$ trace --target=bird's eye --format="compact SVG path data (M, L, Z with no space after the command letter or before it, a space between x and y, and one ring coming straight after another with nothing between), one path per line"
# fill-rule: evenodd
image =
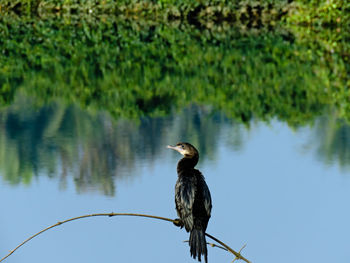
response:
M185 148L184 145L181 145L181 148L184 149Z

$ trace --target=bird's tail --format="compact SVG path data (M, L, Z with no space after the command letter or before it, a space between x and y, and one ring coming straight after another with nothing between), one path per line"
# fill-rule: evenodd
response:
M201 261L201 255L204 255L205 263L207 263L207 248L206 243L205 232L201 229L193 229L190 234L189 244L190 246L190 251L191 255L195 260L197 256L198 258L198 260Z

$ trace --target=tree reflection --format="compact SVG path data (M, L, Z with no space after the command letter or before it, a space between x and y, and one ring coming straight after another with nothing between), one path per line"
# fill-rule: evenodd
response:
M137 176L144 161L151 162L157 158L169 143L174 143L180 140L187 140L197 145L201 153L202 160L207 158L214 159L218 140L221 133L230 133L232 137L237 133L238 149L241 145L240 140L240 131L232 121L206 107L190 106L177 114L173 113L166 117L153 118L149 117L141 118L139 122L120 119L116 121L106 113L84 111L77 106L56 101L43 106L37 105L30 99L18 96L14 104L0 112L0 173L4 179L12 184L24 183L29 184L35 176L46 176L59 178L60 187L65 188L67 184L67 177L73 176L77 191L82 193L93 190L97 190L107 195L114 195L116 190L115 179L120 179L127 176Z
M318 146L317 153L319 158L325 163L329 165L336 163L343 169L350 169L350 127L348 123L342 119L338 119L338 113L334 112L322 117L317 120L315 130L316 134L315 138L315 142Z

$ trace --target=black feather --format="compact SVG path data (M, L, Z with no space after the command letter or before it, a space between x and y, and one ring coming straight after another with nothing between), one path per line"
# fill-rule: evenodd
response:
M206 263L207 261L207 250L205 234L206 228L211 215L212 202L210 192L203 176L200 171L194 168L197 163L199 158L198 151L191 145L187 143L179 143L182 149L186 150L183 158L179 162L177 167L178 179L175 186L175 201L177 213L187 232L190 232L190 237L189 242L191 255L195 260L197 257L200 262L203 254Z

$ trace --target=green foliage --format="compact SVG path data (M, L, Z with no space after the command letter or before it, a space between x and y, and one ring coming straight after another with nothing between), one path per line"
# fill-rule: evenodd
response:
M262 24L274 24L284 18L290 22L298 24L342 26L349 26L350 16L350 2L343 0L311 0L313 1L299 0L292 1L284 0L172 0L82 0L0 0L0 13L12 12L17 14L30 16L37 15L43 18L52 15L72 15L77 14L82 17L87 16L116 15L120 17L130 17L138 19L141 17L155 21L166 21L175 19L186 20L190 22L203 20L239 22L245 24L255 23Z
M240 0L231 1L225 0L122 0L87 0L83 1L79 0L68 0L64 1L58 0L0 0L0 12L11 12L16 14L29 16L36 15L42 18L54 15L78 15L81 17L88 16L115 15L119 17L137 19L141 18L156 21L170 21L175 20L188 21L191 23L197 23L201 20L222 21L233 21L245 24L254 22L260 24L274 22L282 17L287 11L288 5L286 0L271 0L267 1L247 0L244 1Z
M336 27L349 28L350 24L350 2L345 0L314 0L312 1L297 1L293 8L293 10L288 17L287 20L292 23L308 25L317 26L329 26Z
M173 108L180 109L191 103L209 105L235 119L248 123L253 117L266 120L276 117L293 125L301 124L309 121L321 113L325 106L334 104L348 109L347 94L347 84L348 68L342 60L341 50L331 53L319 48L320 42L304 42L303 36L299 39L289 32L278 28L273 31L263 30L259 32L221 26L210 30L190 27L182 27L125 22L108 18L80 20L65 20L59 19L39 20L30 18L26 20L3 16L1 20L0 43L3 51L0 55L0 85L4 91L20 89L44 102L58 96L70 103L77 102L85 108L105 109L117 118L138 118L142 116L161 116L169 113ZM10 92L5 101L13 97Z

